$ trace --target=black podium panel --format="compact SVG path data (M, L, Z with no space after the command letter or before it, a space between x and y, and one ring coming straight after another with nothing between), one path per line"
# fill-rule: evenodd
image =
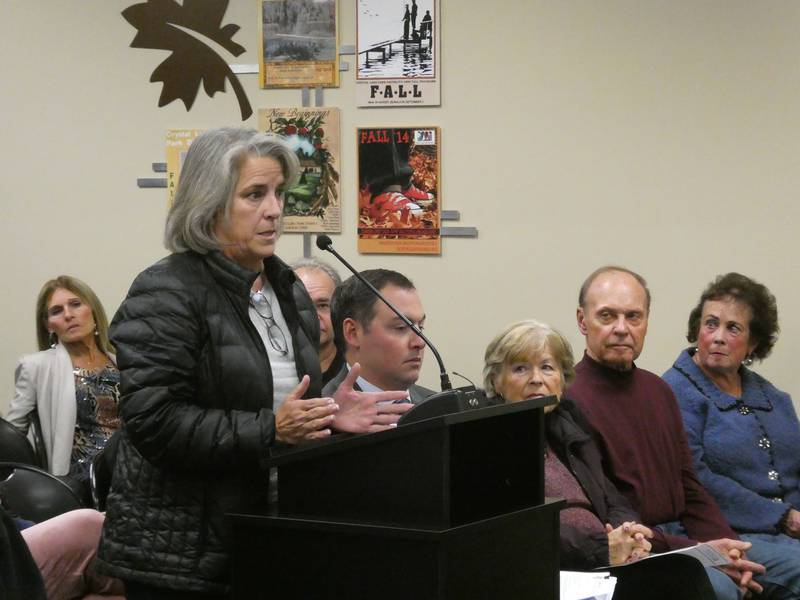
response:
M543 406L553 399L538 399L513 404L479 409L418 422L380 433L339 439L334 442L290 450L273 458L271 463L279 467L279 515L284 516L390 525L428 529L445 529L537 505L543 502Z
M644 590L648 600L671 600L677 598L684 600L715 600L716 596L705 568L694 557L678 554L657 556L658 557L608 569L617 579L613 600L642 600Z
M545 600L558 598L558 530L558 512L562 501L549 501L543 505L444 530L420 530L373 525L276 517L230 516L234 533L233 576L235 599L351 599L370 598L391 599L535 598Z

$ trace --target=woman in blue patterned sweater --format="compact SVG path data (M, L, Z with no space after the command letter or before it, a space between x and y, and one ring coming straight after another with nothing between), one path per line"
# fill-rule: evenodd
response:
M759 538L794 544L800 543L800 430L797 416L789 395L779 390L763 377L748 369L753 360L764 360L771 351L779 332L776 300L765 286L739 273L729 273L719 277L707 287L690 316L687 339L694 345L683 351L663 377L672 388L679 401L696 470L702 483L715 498L730 524L746 539Z

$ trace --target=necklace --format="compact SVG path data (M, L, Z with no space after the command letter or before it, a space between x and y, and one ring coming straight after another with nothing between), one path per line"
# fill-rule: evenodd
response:
M79 358L77 357L72 359L73 369L76 372L81 370L90 371L98 371L103 369L108 363L108 358L103 354L85 359Z

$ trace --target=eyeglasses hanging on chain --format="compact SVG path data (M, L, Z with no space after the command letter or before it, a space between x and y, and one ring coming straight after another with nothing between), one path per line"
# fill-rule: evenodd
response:
M256 312L262 319L266 326L270 344L274 350L284 356L288 354L288 346L286 336L275 320L271 305L268 299L261 291L251 294L251 304Z

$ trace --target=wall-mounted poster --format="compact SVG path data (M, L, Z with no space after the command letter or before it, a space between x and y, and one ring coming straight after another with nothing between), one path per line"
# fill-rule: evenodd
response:
M287 232L341 232L341 212L339 179L340 159L340 114L338 108L268 108L259 110L259 130L284 136L299 158L301 167L301 175L298 183L285 191L283 230Z
M180 171L184 161L188 149L192 142L204 130L194 129L167 130L166 137L166 154L167 176L168 206L172 205L177 187Z
M441 250L440 235L441 190L440 183L440 130L436 127L414 127L388 128L361 128L357 130L357 142L359 165L358 252L369 253L425 254L439 254Z
M261 0L259 72L261 88L339 87L339 66L337 0Z
M440 4L439 0L410 0L406 2L391 0L358 0L357 23L357 62L356 89L357 107L397 106L440 106Z

